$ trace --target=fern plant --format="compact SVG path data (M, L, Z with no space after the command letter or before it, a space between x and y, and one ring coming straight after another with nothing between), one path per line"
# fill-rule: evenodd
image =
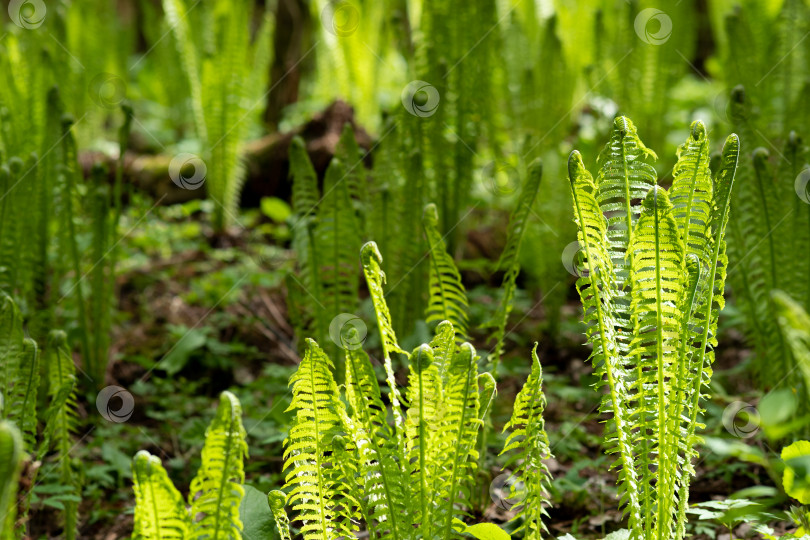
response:
M77 513L81 482L70 455L77 426L75 394L75 366L66 345L64 332L52 330L45 349L44 366L40 362L39 348L34 340L24 337L22 316L15 302L9 296L4 296L0 308L0 394L0 418L14 425L20 434L23 454L39 462L51 457L55 464L50 470L56 472L58 479L48 478L68 488L70 498L64 501L64 537L75 538L77 533ZM19 500L15 534L19 537L26 535L31 492L23 492ZM44 415L39 414L37 404L41 386L47 386L48 408ZM30 470L30 485L34 485L39 468ZM45 381L41 381L40 374L43 366L48 375Z
M514 532L523 533L526 540L540 540L548 530L543 520L548 515L545 507L549 505L548 494L551 478L548 468L544 461L552 457L543 416L546 404L546 399L543 390L543 381L542 368L536 352L537 342L531 352L532 362L530 375L515 400L511 419L504 427L504 432L510 431L500 455L510 454L506 466L516 468L512 473L516 481L511 484L512 491L508 499L518 499L512 520L520 523ZM523 488L518 494L513 491L518 484Z
M239 512L240 503L244 495L244 460L247 456L246 434L241 419L241 404L232 393L225 391L220 396L219 404L214 418L207 428L203 450L201 466L191 484L187 509L180 494L173 485L159 459L144 451L138 452L133 460L132 468L136 502L133 538L143 540L166 539L241 539L243 527Z
M233 220L237 211L245 172L240 156L249 125L247 118L256 106L247 103L252 94L245 81L251 80L249 68L253 61L256 44L250 42L249 24L251 13L251 3L241 0L237 2L222 0L204 4L202 8L205 12L195 30L202 33L201 39L195 37L188 17L192 8L183 0L163 0L163 7L177 46L179 59L188 84L195 127L202 146L207 172L207 194L216 204L213 216L213 226L220 234ZM257 55L257 59L265 62L269 60L265 55Z
M0 535L4 538L15 538L15 523L17 512L17 487L24 450L22 437L18 429L12 424L6 421L0 421Z
M354 534L365 527L374 538L456 538L461 508L469 506L470 491L468 482L477 465L476 437L484 414L495 392L494 381L488 373L479 373L474 349L468 343L457 345L453 324L445 320L438 325L435 338L407 355L409 360L409 385L403 396L399 390L392 365L392 354L404 354L393 330L382 287L385 277L380 268L381 257L374 242L365 245L360 254L382 338L389 392L385 401L369 357L360 349L347 350L345 394L336 387L333 362L314 340L307 340L307 348L299 368L291 379L293 398L290 408L296 415L285 444L287 501L305 539L331 539ZM275 494L274 512L280 529L286 529L286 514L280 508L279 493ZM389 407L392 411L393 425L387 422Z
M797 369L803 382L804 395L810 399L810 316L802 306L783 291L776 290L771 292L771 298L777 317L777 322L787 344L791 351ZM799 401L806 403L807 399L803 399Z
M605 392L600 411L612 417L606 434L606 452L617 455L622 503L628 515L632 538L683 538L688 493L701 410L700 397L711 376L718 315L723 305L723 289L728 264L725 243L731 189L737 165L740 144L736 135L728 136L719 167L713 177L709 167L709 143L703 123L696 121L686 142L679 147L670 193L659 187L651 161L657 156L643 145L630 119L621 116L615 120L610 140L598 158L600 170L595 183L576 150L569 159L569 171L581 256L577 287L582 301L589 342L593 345L592 362Z

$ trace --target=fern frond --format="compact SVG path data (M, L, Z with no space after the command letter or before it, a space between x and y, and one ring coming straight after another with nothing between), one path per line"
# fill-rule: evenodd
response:
M188 535L190 518L182 497L170 480L159 458L144 451L139 451L133 459L132 466L133 488L136 500L133 535L133 540L184 540Z
M619 455L615 466L619 469L620 491L626 499L626 510L629 514L630 528L634 531L642 521L640 505L638 479L634 466L633 449L634 443L629 422L629 405L630 399L626 382L630 377L622 356L623 352L618 343L620 338L617 333L614 300L614 295L621 290L616 281L613 261L609 250L608 223L597 202L597 189L590 174L585 168L579 152L574 150L568 160L568 173L572 191L575 221L578 225L578 240L583 256L576 285L583 307L586 335L593 348L591 356L595 372L599 380L598 386L607 386L608 391L600 403L600 413L612 416L605 435L605 452Z
M430 251L430 297L428 306L426 310L426 322L431 323L437 323L446 320L452 323L456 333L456 338L459 343L465 341L468 331L468 302L465 289L462 283L460 274L452 258L447 252L445 242L438 229L439 219L436 207L432 202L425 206L422 220Z
M685 251L673 213L673 207L664 190L655 186L645 197L641 216L634 229L628 255L633 260L631 269L632 289L631 315L635 326L630 350L635 366L635 380L630 384L632 398L637 403L630 418L637 444L641 446L637 459L641 483L642 507L645 517L645 529L648 536L655 530L658 538L669 538L671 525L670 505L674 503L665 490L659 490L656 510L652 494L655 484L668 486L669 476L677 472L677 458L670 462L668 430L671 424L667 414L668 404L672 398L672 383L678 375L680 332L679 308L685 290L681 278ZM656 462L650 461L653 455L657 456Z
M690 378L693 388L686 392L690 414L685 441L684 471L678 484L678 515L676 529L676 538L683 538L685 533L685 514L688 503L689 484L695 471L691 461L696 454L695 447L702 440L695 436L696 429L703 426L698 424L698 415L702 413L700 402L703 387L708 387L712 373L711 366L714 360L714 348L717 344L717 326L720 312L724 305L725 281L729 264L726 249L725 235L729 220L732 192L739 159L740 143L738 136L732 133L726 140L723 150L720 166L714 182L710 227L712 254L708 266L708 279L705 289L705 297L701 299L701 310L693 319L691 324L702 328L702 335L699 344L693 353L694 358L691 363L694 371Z
M0 538L15 538L14 526L17 506L17 490L21 464L24 453L24 445L21 434L15 426L9 422L0 421Z
M9 295L3 295L0 307L0 391L5 395L12 389L19 374L19 366L23 345L24 335L22 325L22 317L16 304ZM10 413L7 403L0 411L1 418L7 418Z
M386 374L386 381L389 387L398 448L404 448L404 425L401 406L402 402L402 397L395 377L391 355L395 353L407 354L399 345L391 321L391 315L385 297L383 286L386 280L385 273L381 270L382 258L375 242L367 242L361 249L361 261L365 278L374 309L384 357L384 366Z
M270 508L274 517L275 524L281 540L291 540L290 525L290 521L285 509L287 497L285 493L275 489L268 494L268 499Z
M18 371L13 386L5 396L6 401L5 406L8 411L7 418L18 426L22 434L26 452L33 453L35 450L38 421L37 414L37 398L40 382L40 371L39 352L36 343L29 338L25 338L17 366Z
M307 540L332 540L342 536L334 521L337 516L336 507L343 503L342 496L329 471L337 465L331 459L332 441L341 431L341 413L337 410L344 405L338 398L338 389L331 372L333 363L313 340L308 339L306 352L298 368L290 380L293 397L288 411L296 411L296 416L285 443L284 453L286 476L286 486L290 488L289 502L297 513L296 520L302 523L301 532Z
M239 509L244 492L244 460L248 452L245 432L241 418L241 405L236 397L232 393L225 391L220 396L220 402L213 420L206 430L205 444L202 450L202 459L201 466L191 484L189 495L192 519L188 538L197 539L240 539L243 526L239 516Z
M455 505L463 505L469 507L470 494L467 479L475 477L478 455L476 448L477 434L482 422L480 416L480 398L478 382L477 356L473 347L468 343L464 343L454 358L449 370L449 381L445 401L447 409L443 420L442 435L449 444L446 456L441 467L444 475L437 491L438 502L435 513L435 521L441 538L451 538L452 520L458 510Z
M548 494L551 478L548 468L544 461L552 457L543 416L546 404L546 399L542 389L543 383L542 367L537 355L537 343L535 342L532 352L532 365L530 375L515 400L511 418L503 428L503 432L510 431L500 455L510 454L505 467L514 467L513 475L525 486L525 493L521 493L521 500L512 521L522 521L514 532L522 532L527 540L539 540L548 530L543 520L549 515L544 507L549 505Z
M67 336L63 331L55 330L49 333L45 361L48 374L48 397L59 407L52 411L53 416L47 420L52 424L52 446L56 451L56 458L59 464L60 479L63 484L73 486L77 496L80 492L79 479L74 472L70 452L73 445L72 438L77 429L75 386L75 365L67 345ZM78 504L74 502L65 502L65 535L70 540L75 539L78 515Z
M347 351L345 386L347 401L351 412L352 424L356 431L352 434L359 456L361 473L359 478L364 494L368 529L380 538L391 538L397 540L403 538L407 484L402 478L400 463L404 462L403 453L397 445L393 430L387 420L387 410L383 402L377 378L367 354L359 348ZM349 339L356 338L350 334Z
M528 218L537 195L542 177L542 162L538 159L530 165L527 179L522 188L515 208L510 218L506 244L498 262L497 268L504 271L504 275L501 286L503 296L491 323L495 328L490 338L496 342L489 359L492 375L497 379L498 368L503 349L507 322L512 309L517 277L520 271L519 256Z

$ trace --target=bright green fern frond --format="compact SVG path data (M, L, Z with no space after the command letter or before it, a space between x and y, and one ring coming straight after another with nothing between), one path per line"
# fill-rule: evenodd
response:
M658 516L653 520L654 506L653 490L655 485L668 485L669 477L677 472L677 458L670 461L668 430L671 424L667 414L668 403L672 398L672 383L678 374L680 335L680 314L679 309L684 291L682 275L685 253L671 203L664 190L655 186L647 194L642 205L643 210L634 230L627 257L632 257L632 295L631 312L635 327L631 347L636 377L631 386L632 397L636 402L631 420L640 449L638 453L638 467L641 483L642 509L644 513L647 535L655 528L659 538L669 538L672 524L670 509L673 503L666 490L658 490ZM652 462L652 455L658 456L657 464Z
M22 351L24 338L21 314L14 301L8 295L3 295L2 302L0 306L0 391L6 396L17 379L19 363ZM0 414L4 419L10 412L7 402L5 407L0 409Z
M574 151L568 159L568 172L573 196L574 218L578 226L578 241L583 257L577 271L579 278L576 285L582 302L588 340L594 348L591 357L600 386L607 386L608 391L600 403L600 413L612 416L605 435L605 449L608 454L619 454L615 466L619 469L620 490L626 498L631 530L642 521L638 490L638 480L634 465L633 442L629 420L629 397L626 382L630 377L617 343L618 339L614 326L613 297L619 289L616 284L613 262L608 247L607 222L596 200L597 189L589 172L585 169L579 151Z
M292 180L292 208L297 219L303 219L313 214L319 202L318 183L317 175L307 152L304 140L297 136L292 139L289 150L290 176Z
M678 160L673 171L673 182L669 192L670 199L674 208L674 215L680 229L686 252L696 255L701 261L706 261L710 258L709 253L710 247L707 232L710 218L713 189L711 174L709 168L709 146L705 127L701 121L694 121L689 138L678 149Z
M132 466L133 488L136 500L133 535L133 540L185 540L188 534L190 518L181 495L173 485L159 459L145 451L139 451L133 459Z
M482 423L480 415L480 401L477 359L474 348L468 343L463 343L455 357L449 371L449 381L445 402L446 411L443 420L442 433L447 449L441 467L443 478L436 492L438 499L434 518L440 538L451 538L453 516L459 512L457 505L468 506L470 498L469 488L467 480L475 477L478 455L476 448L477 435Z
M22 436L14 425L5 421L0 421L0 538L15 538L14 526L17 504L17 490L20 467L24 452Z
M509 431L501 455L510 453L506 467L514 467L513 475L524 486L519 505L512 520L521 522L515 532L522 532L527 540L541 540L542 534L548 532L543 520L548 515L545 508L549 505L548 494L551 478L548 468L544 461L552 457L543 417L546 401L542 387L543 383L542 368L537 355L537 343L535 342L532 352L532 367L529 377L516 397L511 418L504 428L504 432Z
M268 496L269 505L275 520L276 527L280 537L280 540L291 540L290 527L290 521L285 509L287 497L285 493L278 490L274 490L269 493Z
M365 352L358 348L347 350L346 377L345 376L346 397L351 411L352 425L355 430L352 434L359 455L360 469L359 481L363 489L366 508L366 520L369 530L381 538L401 539L404 526L404 509L406 498L407 483L403 480L400 464L404 462L403 453L396 443L394 432L387 420L387 411L382 399L377 378L368 356ZM351 329L349 340L355 339L356 329Z
M632 204L634 200L643 199L655 184L657 175L649 160L658 159L656 155L642 143L637 134L636 128L629 118L619 117L614 120L614 126L609 141L600 154L597 161L599 168L596 183L598 189L596 197L602 212L607 216L608 227L607 232L608 239L607 248L614 265L614 274L618 291L629 287L629 275L633 255L626 256L636 221L641 211L640 206ZM629 299L619 296L614 299L614 326L621 332L616 341L620 354L626 355L629 349L629 339L633 329L629 308Z
M219 540L240 539L243 526L239 516L239 509L244 492L244 461L248 451L245 432L241 418L241 406L237 398L232 393L225 391L220 396L220 402L214 418L206 431L205 443L201 453L202 459L201 466L191 484L189 495L192 521L188 538L197 539L215 539Z
M381 270L382 258L375 242L367 242L361 249L361 261L365 278L374 309L384 357L384 364L386 375L386 381L389 387L397 439L399 449L404 447L404 425L401 406L402 400L399 388L395 377L391 355L395 353L407 354L399 345L391 321L391 315L385 297L383 288L386 278L385 273Z
M456 338L459 343L464 341L467 335L468 313L468 302L465 290L462 283L460 274L452 258L447 252L445 242L438 229L439 219L436 207L432 202L425 206L422 220L430 251L430 298L426 313L426 322L431 323L437 323L444 320L451 322L456 332Z
M506 327L511 310L516 286L516 281L520 270L519 259L520 251L529 216L538 192L542 175L542 163L539 159L530 165L527 179L523 186L516 206L510 218L506 244L498 262L498 268L504 271L504 275L501 286L503 297L493 318L492 323L495 329L491 337L495 342L495 346L490 356L491 371L493 376L497 379L499 361L503 351Z
M301 531L306 540L336 540L341 534L333 520L338 517L337 507L344 502L338 486L334 482L330 469L336 466L331 457L333 438L341 432L341 413L338 409L344 406L339 399L337 386L332 375L333 363L313 340L307 338L307 350L298 368L290 380L293 397L288 411L296 411L296 416L285 443L284 453L286 476L286 486L290 488L289 501L297 515L295 519L302 523Z

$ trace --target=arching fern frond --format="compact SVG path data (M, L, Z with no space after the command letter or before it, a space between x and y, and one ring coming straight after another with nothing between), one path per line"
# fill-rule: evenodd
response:
M548 530L543 520L549 515L544 507L549 506L548 495L551 478L548 468L544 461L552 457L543 416L546 404L546 399L543 390L543 382L542 367L537 355L537 343L535 342L531 355L532 365L530 374L515 400L511 418L503 428L504 432L510 431L500 455L509 454L505 467L514 467L513 475L524 486L519 505L512 520L520 522L515 532L522 533L527 540L540 540Z
M275 524L281 540L291 540L290 527L290 522L285 509L287 497L285 493L279 490L273 490L268 495L269 506L274 517Z
M426 321L430 324L446 320L452 323L456 333L456 338L459 343L465 341L468 331L468 302L465 290L462 283L460 274L452 258L447 252L444 240L439 231L439 217L436 207L432 202L425 206L422 220L429 247L430 257L430 297L428 306L426 310Z
M792 299L783 291L776 290L771 292L771 299L775 307L779 325L787 343L790 347L797 367L802 375L804 386L805 399L810 399L810 315L802 308L800 304Z
M290 380L293 397L288 411L295 411L296 416L285 443L284 454L287 486L291 487L289 501L297 515L294 519L302 523L301 532L307 540L333 540L341 536L342 532L336 526L337 506L342 503L342 497L334 480L331 469L337 465L331 459L332 441L341 430L341 413L338 409L344 406L338 398L338 390L332 374L333 364L314 340L308 339L306 352L298 368Z
M133 488L136 500L133 535L133 540L185 540L188 534L190 518L181 495L173 485L159 459L145 451L139 451L133 459L132 466Z
M241 406L237 398L232 393L225 391L220 396L220 401L214 419L207 428L200 469L191 484L189 495L192 520L188 538L199 539L236 540L240 539L243 526L239 516L239 509L244 492L244 461L248 451L245 432L241 418Z

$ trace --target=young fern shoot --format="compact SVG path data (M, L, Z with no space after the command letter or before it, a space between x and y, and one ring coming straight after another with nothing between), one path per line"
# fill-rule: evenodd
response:
M613 135L598 160L601 168L596 183L585 169L578 151L569 158L569 171L582 258L577 286L582 301L589 342L593 345L592 361L602 384L608 387L600 410L612 416L607 433L607 452L618 454L620 486L633 540L684 538L685 512L698 435L701 392L710 380L718 315L723 305L723 290L727 264L724 236L728 220L730 195L739 153L739 141L735 134L727 139L716 178L710 177L706 131L701 121L694 122L689 138L679 149L670 194L655 184L654 172L645 159L655 155L642 144L631 121L623 116L615 120Z

